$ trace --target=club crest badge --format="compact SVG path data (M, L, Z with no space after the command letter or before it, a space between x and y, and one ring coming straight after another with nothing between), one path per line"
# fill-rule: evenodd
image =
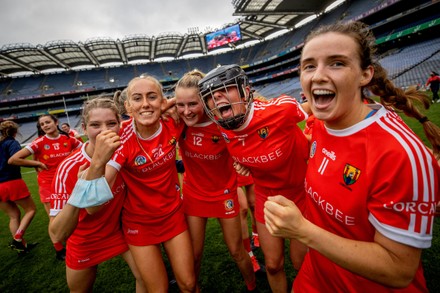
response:
M45 150L49 150L50 148L51 147L47 144L45 144L44 147Z
M147 159L143 156L140 155L136 157L135 160L135 165L138 166L145 164L147 160L145 160Z
M257 132L259 136L263 139L267 138L267 137L269 134L269 129L268 127L264 127L260 129Z
M225 210L228 211L229 211L233 210L234 206L234 201L231 199L229 199L224 202Z
M169 145L176 145L177 141L175 137L172 137L169 142Z
M227 135L227 134L222 132L222 135L224 139L226 142L227 143L231 142L230 141Z
M310 158L313 158L316 152L317 144L316 140L315 142L314 140L312 144L311 143L310 152Z
M218 143L218 142L220 139L220 137L216 135L213 135L211 138L212 142L214 143Z
M349 164L346 164L344 169L343 176L343 180L346 185L351 185L355 183L359 179L361 171L357 168Z

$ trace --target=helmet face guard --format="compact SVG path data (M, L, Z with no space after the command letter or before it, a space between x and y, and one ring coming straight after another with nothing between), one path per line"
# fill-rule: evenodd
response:
M200 96L207 115L210 119L225 129L230 130L239 128L245 121L249 114L250 109L250 105L252 102L252 93L247 91L246 88L249 84L248 78L243 70L237 65L220 66L209 72L203 79L199 81L199 86ZM220 90L225 93L228 101L228 104L219 105L214 97L214 93ZM232 101L230 91L235 87L239 95L239 99L235 101ZM223 119L221 113L226 110L232 110L232 116Z

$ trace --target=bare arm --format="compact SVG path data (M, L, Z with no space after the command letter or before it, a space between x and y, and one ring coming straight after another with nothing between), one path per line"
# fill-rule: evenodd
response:
M115 132L111 131L104 131L97 136L94 151L89 168L85 172L84 180L91 180L99 178L105 176L109 186L112 187L115 181L117 174L117 170L110 166L107 166L107 163L111 158L114 152L120 145L120 138ZM99 211L103 207L101 206L90 207L86 209L89 214L93 214Z
M312 113L309 102L306 102L299 105L303 108L303 109L308 115L312 114Z
M282 196L276 196L274 197L269 197L264 209L266 225L269 231L273 236L296 239L319 252L329 259L347 270L384 285L394 287L405 287L409 285L413 278L419 265L421 254L421 249L408 246L389 239L376 231L373 242L369 242L353 240L341 237L325 230L315 225L303 217L301 213L294 203Z
M85 174L84 179L89 180L96 179L105 175L106 169L106 165L113 155L115 151L121 144L119 136L113 131L107 130L99 134L96 138L96 142L94 151L89 168L87 169ZM110 186L111 187L114 182L115 176L113 178L105 176ZM116 175L116 173L113 174Z
M70 205L66 204L60 212L54 217L50 217L49 228L49 233L52 239L54 239L57 241L62 242L66 241L68 237L72 234L76 227L78 222L79 214L80 209Z
M37 160L30 160L26 159L27 157L31 155L31 153L28 149L24 148L19 151L9 158L8 163L8 164L26 167L35 167L46 170L48 169L46 165L43 163Z
M176 103L176 98L174 97L170 99L165 100L167 101L166 102L162 108L162 113L161 118L167 122L170 117L178 123L180 118L177 112L177 108L175 107Z
M234 162L233 165L234 168L237 173L243 176L247 176L251 175L251 174L250 170L246 167L237 162Z

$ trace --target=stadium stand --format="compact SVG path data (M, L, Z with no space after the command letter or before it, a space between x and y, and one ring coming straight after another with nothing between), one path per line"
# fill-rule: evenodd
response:
M42 89L45 93L56 92L61 92L72 91L74 88L74 81L77 73L75 72L67 71L69 72L54 74L46 75L44 80L42 84Z
M98 67L98 69L79 71L74 81L74 85L78 88L80 88L84 87L97 89L101 90L107 88L105 76L105 70L103 69L99 69Z
M137 64L135 73L137 77L138 76L142 74L148 73L148 74L153 76L160 80L162 80L164 77L164 71L160 63L157 63L153 62L151 63L138 65Z
M108 68L106 74L105 79L108 84L109 87L125 87L132 77L136 75L134 71L134 67L125 65L126 66Z
M197 58L188 59L189 68L193 69L197 69L203 72L207 72L216 66L215 61L213 57L209 55L205 55L207 56L204 56Z

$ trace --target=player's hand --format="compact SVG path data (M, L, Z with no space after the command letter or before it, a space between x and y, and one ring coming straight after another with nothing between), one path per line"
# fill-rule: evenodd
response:
M37 172L39 172L43 170L48 170L48 168L44 163L40 162L38 163L40 163L37 167Z
M169 109L162 113L161 117L164 121L168 121L170 118L175 120L178 124L180 120L176 107L171 107L173 108L169 108Z
M305 221L306 221L301 212L295 204L294 202L280 195L276 195L278 196L268 197L268 199L264 205L264 214L265 224L268 230L273 236L285 238L296 239L301 238L301 228Z
M97 135L96 139L94 152L93 156L93 160L100 163L105 164L109 161L113 154L116 150L121 144L120 138L118 134L111 130L106 130Z
M174 97L170 99L167 99L167 103L165 105L162 109L162 113L161 117L164 121L168 121L170 118L174 119L178 124L180 120L178 113L177 112L177 108L175 107L176 103L176 98Z
M249 176L251 174L249 169L246 167L237 162L235 162L234 161L233 166L237 173L243 176Z

